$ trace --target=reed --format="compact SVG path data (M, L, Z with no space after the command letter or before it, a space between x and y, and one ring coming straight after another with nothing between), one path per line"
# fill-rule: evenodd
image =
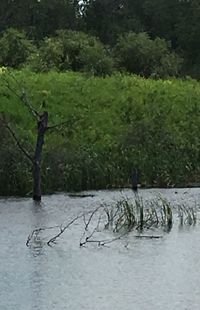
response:
M162 229L163 231L168 232L172 229L174 222L178 217L181 225L195 225L197 221L197 213L195 208L184 205L179 206L173 205L166 199L162 197L159 197L155 199L144 201L139 195L135 195L133 199L129 199L125 197L114 204L110 206L105 206L104 209L106 215L106 219L105 228L110 229L115 233L120 233L133 231L137 231L142 232L146 230L153 229Z

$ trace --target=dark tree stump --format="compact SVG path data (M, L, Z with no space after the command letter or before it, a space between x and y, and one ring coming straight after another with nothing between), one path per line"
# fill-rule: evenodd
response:
M42 197L41 188L41 166L42 154L42 150L44 143L44 141L45 133L48 127L48 112L45 111L40 117L39 121L38 122L38 128L37 139L34 156L33 163L33 200L36 201L41 201L41 195Z

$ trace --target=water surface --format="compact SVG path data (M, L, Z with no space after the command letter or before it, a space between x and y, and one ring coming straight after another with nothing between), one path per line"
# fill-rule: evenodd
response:
M94 197L77 198L62 194L44 197L42 206L36 207L30 199L0 199L0 309L5 310L102 310L156 310L160 309L173 310L200 309L200 226L180 228L176 222L170 234L164 234L163 239L137 239L132 236L116 242L107 247L98 248L95 244L80 249L79 243L83 227L80 222L75 223L59 240L57 244L52 247L46 246L46 240L53 235L55 231L49 231L41 234L35 243L28 249L25 244L27 237L32 230L39 227L60 225L67 222L81 212L91 210L100 203L116 200L123 195L131 197L133 193L128 190L122 191L103 191L93 192ZM146 199L158 196L160 193L174 203L181 203L186 202L192 205L200 201L200 189L158 190L141 190L140 194Z

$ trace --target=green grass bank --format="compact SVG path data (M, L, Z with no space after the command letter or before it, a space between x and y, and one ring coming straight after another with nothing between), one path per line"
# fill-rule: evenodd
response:
M200 183L200 83L194 80L158 80L144 79L140 77L120 74L105 78L97 78L75 73L58 73L54 72L37 74L26 71L12 71L11 76L7 74L0 74L0 110L9 122L22 143L31 153L36 140L36 125L26 109L14 93L8 90L5 83L5 77L12 89L19 93L23 87L29 99L39 111L49 110L49 126L65 121L65 125L47 134L43 155L42 175L43 193L58 191L73 191L127 186L130 182L131 171L136 166L140 172L140 183L145 186L185 186ZM24 195L30 192L32 188L32 169L1 122L0 124L0 195Z

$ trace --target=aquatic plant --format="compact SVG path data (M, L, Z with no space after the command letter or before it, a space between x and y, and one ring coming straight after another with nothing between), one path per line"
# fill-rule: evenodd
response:
M106 228L110 228L114 232L121 233L119 232L125 231L129 232L134 230L142 232L142 231L154 228L161 228L166 231L170 231L172 227L173 223L173 213L171 204L165 199L161 197L145 202L139 195L135 195L134 199L130 199L124 198L118 201L110 207L105 206L105 210L107 217L107 222L105 225Z
M180 226L187 225L195 225L197 222L197 211L196 207L187 207L187 205L183 204L178 206L178 216L180 220Z
M83 225L83 232L80 238L79 245L81 247L91 243L100 246L104 246L121 239L130 234L131 237L138 238L158 239L163 237L165 233L170 233L176 218L180 218L180 225L195 225L197 222L197 213L194 207L183 205L173 205L167 200L161 196L150 200L144 200L137 194L132 198L123 197L119 200L112 203L103 203L98 205L97 207L90 211L84 212L71 219L65 224L57 225L50 227L45 227L37 228L29 234L26 244L28 246L37 241L38 235L47 230L58 229L58 233L54 234L46 243L50 246L57 242L60 237L77 221L82 221Z

